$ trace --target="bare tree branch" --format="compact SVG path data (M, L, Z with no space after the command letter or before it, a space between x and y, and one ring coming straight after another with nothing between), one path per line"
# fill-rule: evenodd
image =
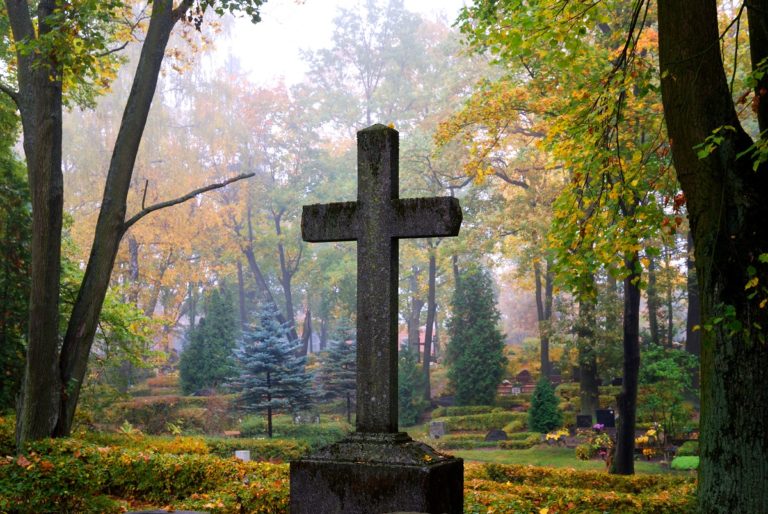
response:
M222 182L216 183L200 188L194 190L178 198L151 205L143 209L125 222L122 228L124 232L143 217L157 210L176 205L187 201L198 195L206 192L224 187L229 184L237 181L252 177L256 173L246 173L226 180Z

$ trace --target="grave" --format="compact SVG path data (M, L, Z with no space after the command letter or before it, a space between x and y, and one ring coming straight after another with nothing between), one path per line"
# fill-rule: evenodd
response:
M592 414L576 414L576 428L590 428L593 426L592 419Z
M348 437L290 464L291 514L352 513L359 514L404 511L457 514L463 512L463 461L437 452L427 445L414 441L405 432L398 432L397 367L398 248L400 238L457 236L461 222L461 208L456 198L429 198L399 199L398 163L399 145L397 131L382 125L375 125L358 132L358 187L357 202L305 205L302 213L302 237L309 242L338 241L357 241L357 415L355 432Z
M507 440L508 437L505 431L500 429L491 429L486 435L484 439L487 442L493 442Z
M438 439L443 436L447 433L446 427L446 423L441 421L431 421L429 427L429 433L430 437L434 439Z
M614 410L610 409L598 409L595 411L596 417L596 423L604 426L604 428L615 428L615 415Z

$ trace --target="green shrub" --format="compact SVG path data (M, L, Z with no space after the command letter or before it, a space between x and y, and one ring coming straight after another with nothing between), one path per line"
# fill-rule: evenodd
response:
M292 417L288 415L273 416L273 437L294 438L305 440L312 447L327 445L345 437L353 428L344 421L325 421L321 423L294 423ZM267 433L266 416L248 416L240 423L240 432L243 437L265 437Z
M543 377L538 381L534 391L530 409L528 412L528 424L531 431L546 433L554 429L562 426L563 420L562 414L558 407L558 401L555 396L553 387L547 378Z
M512 449L516 450L532 448L541 442L541 437L540 433L525 432L518 434L514 434L516 437L508 439L509 440L499 442L499 447L503 449Z
M431 416L432 418L445 417L460 416L489 413L497 410L500 408L488 405L469 405L467 406L458 406L438 407L432 411Z
M436 419L446 423L446 429L451 432L458 431L486 431L503 427L516 420L525 419L527 414L516 412L505 412L493 412L482 414L474 414L462 416L453 416L438 418Z
M527 393L514 396L497 396L495 403L498 407L507 410L517 409L522 410L528 410L530 404L531 394Z
M681 470L693 470L698 469L699 463L699 456L678 456L673 459L670 464L672 469Z
M15 451L15 416L6 416L4 417L0 416L0 457L6 455L12 455Z
M276 439L232 438L206 438L206 442L212 454L225 458L231 458L236 450L248 450L253 461L281 461L285 462L303 457L316 447L310 446L307 442L293 439Z
M576 457L580 460L589 460L593 458L596 454L596 449L590 444L581 444L575 447L575 451Z
M508 434L525 431L527 428L527 415L524 413L519 413L522 415L517 419L515 419L503 427L503 430Z
M699 456L699 446L698 441L694 440L690 440L684 442L677 451L676 456Z

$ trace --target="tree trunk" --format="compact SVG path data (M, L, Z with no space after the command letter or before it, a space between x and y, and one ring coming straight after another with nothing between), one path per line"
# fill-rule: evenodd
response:
M328 323L326 319L321 319L320 342L320 351L325 351L327 344L327 336L328 338L327 329Z
M433 329L435 321L436 307L436 282L437 268L435 250L430 247L428 275L428 286L427 313L425 333L423 368L424 398L426 402L431 402L430 367L432 360L432 347Z
M154 314L159 300L162 287L162 282L167 270L173 261L173 248L170 248L164 260L161 264L158 275L153 282L149 298L147 304L144 308L144 315L151 318Z
M701 353L701 324L699 290L695 267L694 254L694 247L692 237L690 230L687 237L687 296L688 300L686 326L686 337L685 350L697 357L697 363ZM699 366L696 366L691 372L691 383L694 390L698 390L700 386L700 379Z
M629 274L624 281L623 362L623 380L622 389L617 398L617 404L619 419L616 438L616 447L612 464L611 473L626 475L634 474L634 450L638 381L640 361L639 335L640 281L638 253L634 252L624 261Z
M139 257L139 244L135 237L130 233L127 237L128 242L129 260L129 276L130 286L128 296L128 301L135 305L138 303L138 297L140 289L139 280L140 276Z
M667 326L665 342L668 348L673 348L674 338L674 300L673 296L674 286L674 281L670 278L667 282L665 296L667 315ZM665 267L668 274L672 268L672 248L667 246L664 252L665 262Z
M673 0L659 0L660 67L665 77L661 82L665 116L676 171L686 197L695 251L695 263L698 280L702 325L712 327L701 331L701 426L698 492L700 512L714 513L739 512L768 512L768 386L768 352L764 343L768 322L768 309L759 307L765 296L761 289L746 287L755 277L761 285L768 282L768 266L757 259L768 251L768 170L762 162L754 172L750 137L743 131L733 104L720 53L717 1L710 0L692 3ZM768 55L768 1L758 0L746 3L753 68ZM767 76L760 78L755 91L760 132L768 128ZM732 128L720 130L723 140L710 155L700 160L694 148L714 131L725 126Z
M582 298L579 302L579 325L577 330L580 374L580 413L591 415L594 420L596 410L599 406L599 391L597 383L597 372L596 353L594 349L595 315L595 298Z
M301 339L300 356L307 356L311 349L310 347L311 343L312 329L311 316L311 312L308 307L305 314Z
M241 330L246 330L247 326L246 300L244 279L242 263L239 258L237 262L238 296L239 304L239 311Z
M420 271L416 266L413 266L411 275L409 279L409 283L411 294L411 301L410 310L407 321L408 337L408 346L411 351L415 352L417 362L419 362L420 356L420 316L424 305L424 301L420 297L418 278Z
M293 275L297 269L299 256L295 263L289 263L287 259L285 249L281 239L282 232L281 225L281 220L284 210L281 210L273 214L273 219L278 242L277 247L281 273L280 282L284 293L285 303L286 318L291 328L295 329L295 322L291 283Z
M63 387L60 395L61 411L53 436L67 436L70 432L81 387L84 380L91 347L120 241L125 231L126 200L136 157L155 90L166 46L172 29L179 17L187 11L190 2L185 0L175 11L171 0L156 0L153 4L151 18L113 152L94 236L94 240L82 283L69 321L61 352L60 365L61 382Z
M58 370L60 265L63 198L62 149L62 87L60 66L43 52L24 52L17 50L17 69L19 88L17 103L21 116L24 135L23 144L27 166L32 208L29 321L25 371L17 406L17 420L16 441L19 449L24 442L50 436L60 416L59 399L63 390ZM28 1L7 0L5 4L15 42L35 40L35 32L30 15ZM38 3L39 36L48 35L52 29L45 21L60 6L58 1L44 0Z
M547 266L546 272L542 273L540 264L537 261L534 265L535 290L537 313L537 317L540 340L540 357L541 375L545 377L549 378L552 372L550 364L549 349L549 336L551 319L553 296L553 275L551 271L551 263L549 257L546 262ZM542 288L542 278L545 282Z
M282 325L291 327L288 334L292 341L300 340L294 323L287 326L289 320L281 313L264 276L256 260L253 246L254 238L251 220L251 206L249 201L247 208L248 242L241 246L241 250L246 257L250 270L254 276L256 285L262 300L269 303L274 306L277 313L277 320Z
M649 329L652 343L656 345L660 345L659 326L658 320L659 302L657 284L656 262L655 257L647 254L648 264L647 268L648 272L648 279L646 292L649 323Z

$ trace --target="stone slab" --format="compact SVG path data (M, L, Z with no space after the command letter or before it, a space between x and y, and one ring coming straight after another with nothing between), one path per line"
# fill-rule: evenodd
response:
M443 455L426 445L412 440L405 433L385 434L369 434L353 433L346 439L322 449L310 456L290 463L291 514L375 514L406 511L442 514L461 514L463 507L463 460Z

